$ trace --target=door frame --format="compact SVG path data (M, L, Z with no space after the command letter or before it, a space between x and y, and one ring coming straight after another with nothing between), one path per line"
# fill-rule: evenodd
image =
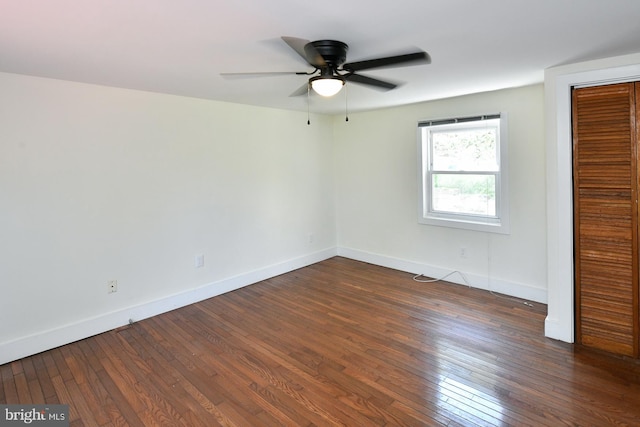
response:
M545 70L545 105L547 168L547 264L548 314L545 320L545 336L571 343L575 342L574 292L573 207L573 180L572 175L573 165L571 111L571 88L601 85L640 80L640 53L623 57L612 58Z

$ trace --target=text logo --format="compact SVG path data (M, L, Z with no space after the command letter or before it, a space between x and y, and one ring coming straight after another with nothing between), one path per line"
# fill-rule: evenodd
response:
M11 405L0 405L0 427L25 426L50 427L69 427L69 405L21 405L13 404Z

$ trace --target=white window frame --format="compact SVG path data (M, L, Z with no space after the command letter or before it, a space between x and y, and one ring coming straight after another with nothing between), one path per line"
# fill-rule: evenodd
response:
M418 189L419 193L418 222L422 224L448 227L505 234L509 234L510 230L509 221L507 144L507 116L505 112L496 114L437 120L425 120L418 123L418 162L419 178ZM496 209L495 216L466 214L442 211L436 211L432 208L431 187L432 164L431 157L431 132L460 128L481 127L484 120L498 119L499 126L498 147L497 145L499 163L497 172L480 172L495 176L495 195ZM469 171L470 174L477 174L477 171ZM464 175L466 171L457 171Z

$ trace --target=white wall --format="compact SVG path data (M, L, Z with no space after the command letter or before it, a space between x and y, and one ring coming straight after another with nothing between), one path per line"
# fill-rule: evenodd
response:
M335 255L336 242L331 118L312 117L312 127L306 124L306 114L8 74L0 74L0 364L8 361L99 332L179 306ZM118 293L107 295L108 280L118 280ZM199 254L205 255L205 267L194 268L194 257Z
M470 285L546 303L546 229L544 116L543 85L520 88L472 95L371 112L350 115L350 121L345 124L343 118L335 117L336 188L338 244L340 253L350 257L403 270L438 277L456 270L462 272ZM417 135L417 122L423 119L457 117L507 111L509 136L508 146L511 234L503 235L418 224ZM461 284L466 280L456 273L447 279ZM460 257L460 247L466 247L467 258Z
M640 81L640 54L635 54L555 67L545 71L545 100L547 153L548 255L548 314L545 324L545 335L568 342L574 342L573 214L572 197L572 147L571 124L571 87L576 86L589 86L624 81Z
M71 341L233 289L335 255L342 255L406 271L439 277L456 270L465 274L449 276L449 280L541 302L547 302L547 235L546 218L544 92L542 85L497 91L350 115L348 124L343 117L312 117L312 126L306 125L306 114L0 73L0 364ZM417 127L418 120L504 111L509 117L510 210L511 234L501 235L418 224ZM119 292L107 295L107 280L118 279ZM205 268L194 268L194 256L205 255ZM467 258L460 258L460 247L466 248Z

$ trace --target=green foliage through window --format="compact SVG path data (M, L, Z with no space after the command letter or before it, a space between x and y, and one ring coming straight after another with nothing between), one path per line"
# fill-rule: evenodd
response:
M419 123L422 186L420 200L422 212L420 222L439 225L439 220L450 226L455 220L465 224L476 223L482 226L491 224L493 231L504 232L508 227L501 229L504 219L508 226L508 212L503 202L506 197L502 181L505 177L502 162L506 157L502 156L503 146L503 115L496 115L425 122Z

